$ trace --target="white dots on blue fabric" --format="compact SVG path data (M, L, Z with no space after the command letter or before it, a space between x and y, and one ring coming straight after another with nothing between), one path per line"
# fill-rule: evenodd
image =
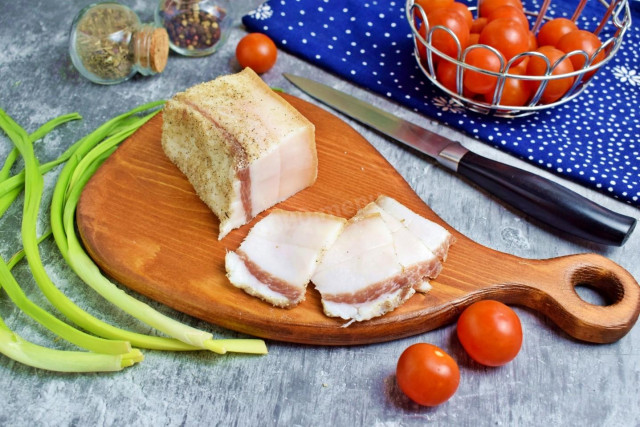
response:
M495 147L592 188L600 188L604 193L640 206L640 121L638 112L640 103L640 50L634 48L640 44L640 33L634 25L626 34L624 42L617 54L594 75L588 88L577 98L561 106L518 119L503 119L480 115L466 109L430 83L418 66L413 55L413 37L407 21L403 1L341 0L271 0L262 4L256 11L243 17L243 22L249 31L261 30L269 35L283 48L363 87L368 88L417 112L441 121ZM588 2L578 22L580 27L593 30L598 24L601 11ZM553 0L547 15L570 17L575 7L575 0ZM543 0L524 0L531 10L539 10ZM640 9L632 8L633 21L640 21ZM477 0L461 0L474 6ZM606 27L601 35L613 33Z

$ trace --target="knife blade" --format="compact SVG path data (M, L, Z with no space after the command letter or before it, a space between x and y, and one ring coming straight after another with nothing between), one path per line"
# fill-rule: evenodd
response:
M635 228L636 219L605 208L561 185L535 174L479 155L463 147L459 142L451 140L389 113L357 98L316 81L284 72L284 77L308 95L353 119L362 123L384 134L393 139L427 155L449 169L458 173L501 200L525 214L557 230L600 244L615 246L622 246Z

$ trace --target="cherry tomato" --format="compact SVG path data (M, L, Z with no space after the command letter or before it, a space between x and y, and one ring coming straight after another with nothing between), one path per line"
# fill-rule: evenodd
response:
M456 64L450 61L446 60L442 60L438 62L436 70L436 77L439 82L445 87L455 93L457 93L457 68Z
M434 48L453 58L458 58L458 46L453 36L443 29L436 29L433 27L440 26L445 27L451 30L461 45L462 50L468 45L469 28L463 16L454 10L444 8L437 9L428 14L427 18L430 27L433 31L431 41ZM433 59L439 59L439 55L435 55Z
M477 33L479 34L486 25L487 23L487 18L485 17L479 17L474 20L470 28L470 32L473 33Z
M250 33L241 39L236 48L236 57L241 67L248 67L259 74L268 71L275 64L277 57L277 48L273 41L266 35L259 33Z
M520 23L523 27L529 30L530 24L526 16L521 8L516 7L509 5L505 5L497 8L487 17L488 22L501 18L506 18L513 19Z
M471 12L468 7L464 4L459 2L453 2L450 6L446 7L451 10L455 10L461 14L465 19L465 21L470 29L473 23L473 16Z
M420 405L429 406L435 406L445 402L457 391L460 377L458 364L445 352L435 345L424 343L418 343L409 347L403 352L398 361L396 371L396 379L399 387L409 398Z
M578 50L586 52L591 58L595 53L596 51L602 44L598 37L589 31L583 30L578 30L566 34L560 38L556 46L560 50L566 53ZM579 70L583 68L585 63L585 57L581 54L577 54L570 57L574 70ZM591 64L595 64L602 61L605 58L604 51L600 51ZM595 72L595 71L586 74L586 78L590 78Z
M481 0L479 8L479 17L487 17L496 9L502 6L508 5L523 9L523 4L522 6L521 0Z
M561 75L575 71L571 62L568 58L558 62L565 53L551 46L543 46L535 50L547 57L552 67L555 66L551 75ZM574 81L574 77L568 77L564 78L549 80L540 99L544 103L551 103L556 101L562 97L571 87ZM536 56L530 56L525 74L533 76L542 76L546 74L547 70L547 65L545 60ZM541 82L532 80L527 83L531 86L532 94L536 92Z
M501 68L501 58L497 54L485 47L472 48L466 55L465 60L466 64L485 70L493 72L500 72ZM494 91L498 80L498 77L481 72L468 69L464 73L463 82L464 86L471 92L483 94Z
M428 14L432 11L440 8L444 8L450 6L455 0L417 0L414 2L422 7L426 14Z
M525 74L526 70L530 57L530 55L525 56L514 64L512 64L507 73L514 74ZM538 47L537 40L533 32L529 30L529 44L527 52L531 52L535 51Z
M510 106L523 106L527 104L531 97L531 86L523 79L509 77L505 79L501 97L500 95L499 105ZM493 103L493 99L494 93L493 92L485 94L485 100L489 103ZM510 74L520 74L521 70L516 67L510 71Z
M522 330L520 321L517 315L511 308L497 301L486 300L475 303L466 308L460 316L457 323L457 335L462 345L472 359L486 366L501 366L514 359L520 350L522 342Z
M468 42L468 46L470 46L475 45L479 43L479 34L477 33L470 33Z
M566 18L555 18L543 24L540 29L537 36L538 44L540 46L550 45L551 46L556 46L561 37L571 32L579 30L573 21Z
M490 22L489 21L480 34L480 43L494 47L502 53L507 61L519 54L527 51L529 47L529 31L516 21L508 18L499 18Z
M529 42L528 51L533 51L539 47L539 45L537 39L535 35L532 31L529 31Z
M516 65L512 64L507 71L507 73L512 74L517 74L522 75L526 74L526 71L530 56L526 56L522 61L517 64ZM531 49L531 51L535 51L535 49Z
M439 82L448 89L457 94L458 93L457 86L457 68L456 64L447 60L443 59L437 63L436 68L436 77ZM477 94L470 91L463 85L462 90L462 95L466 97L471 98Z

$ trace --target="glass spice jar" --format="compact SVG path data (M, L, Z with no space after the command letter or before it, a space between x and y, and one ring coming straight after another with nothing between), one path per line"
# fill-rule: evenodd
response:
M80 11L73 21L70 34L69 49L73 64L83 76L96 83L103 84L115 84L127 80L137 73L147 76L162 72L167 64L169 48L168 35L165 29L152 24L142 24L135 12L128 7L114 2L102 2L90 5Z
M203 56L213 54L225 41L233 20L230 11L230 1L226 0L159 0L156 10L155 17L156 24L167 29L171 49L179 54L187 56Z

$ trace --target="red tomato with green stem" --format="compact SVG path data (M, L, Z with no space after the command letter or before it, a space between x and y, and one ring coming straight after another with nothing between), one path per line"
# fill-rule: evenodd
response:
M478 68L482 70L496 73L500 72L504 63L504 59L493 51L485 47L480 46L470 49L467 53L464 60L465 64ZM470 69L465 69L464 74L463 81L465 88L474 93L483 94L493 92L498 81L498 77L481 71L477 71Z
M434 406L444 403L454 395L458 387L460 378L459 367L453 358L437 346L426 343L419 343L408 347L399 358L396 369L396 380L399 387L409 398L420 405L429 406Z
M579 30L574 22L566 18L555 18L543 24L538 32L537 39L539 47L547 45L552 46L556 46L561 37L571 32Z
M497 301L489 300L475 302L465 309L457 321L457 335L463 347L472 359L485 366L501 366L513 360L519 352L522 344L522 329L520 321L516 313L506 305Z
M236 48L236 57L240 66L244 68L248 67L259 74L266 72L273 67L277 59L277 48L273 41L267 36L261 33L250 33L241 39Z
M550 68L553 67L551 75L556 76L573 72L574 68L569 58L566 58L561 61L560 60L565 54L564 52L551 46L543 46L534 51L543 54L547 59L551 67L548 68L547 63L544 59L538 56L530 56L525 75L536 76L545 76ZM540 99L541 103L552 103L564 96L574 83L574 77L564 77L566 78L549 79ZM534 95L541 84L541 80L532 80L528 82Z
M502 53L506 60L508 61L515 56L528 50L530 44L529 31L516 21L508 18L499 18L487 23L480 34L479 42L493 47Z

